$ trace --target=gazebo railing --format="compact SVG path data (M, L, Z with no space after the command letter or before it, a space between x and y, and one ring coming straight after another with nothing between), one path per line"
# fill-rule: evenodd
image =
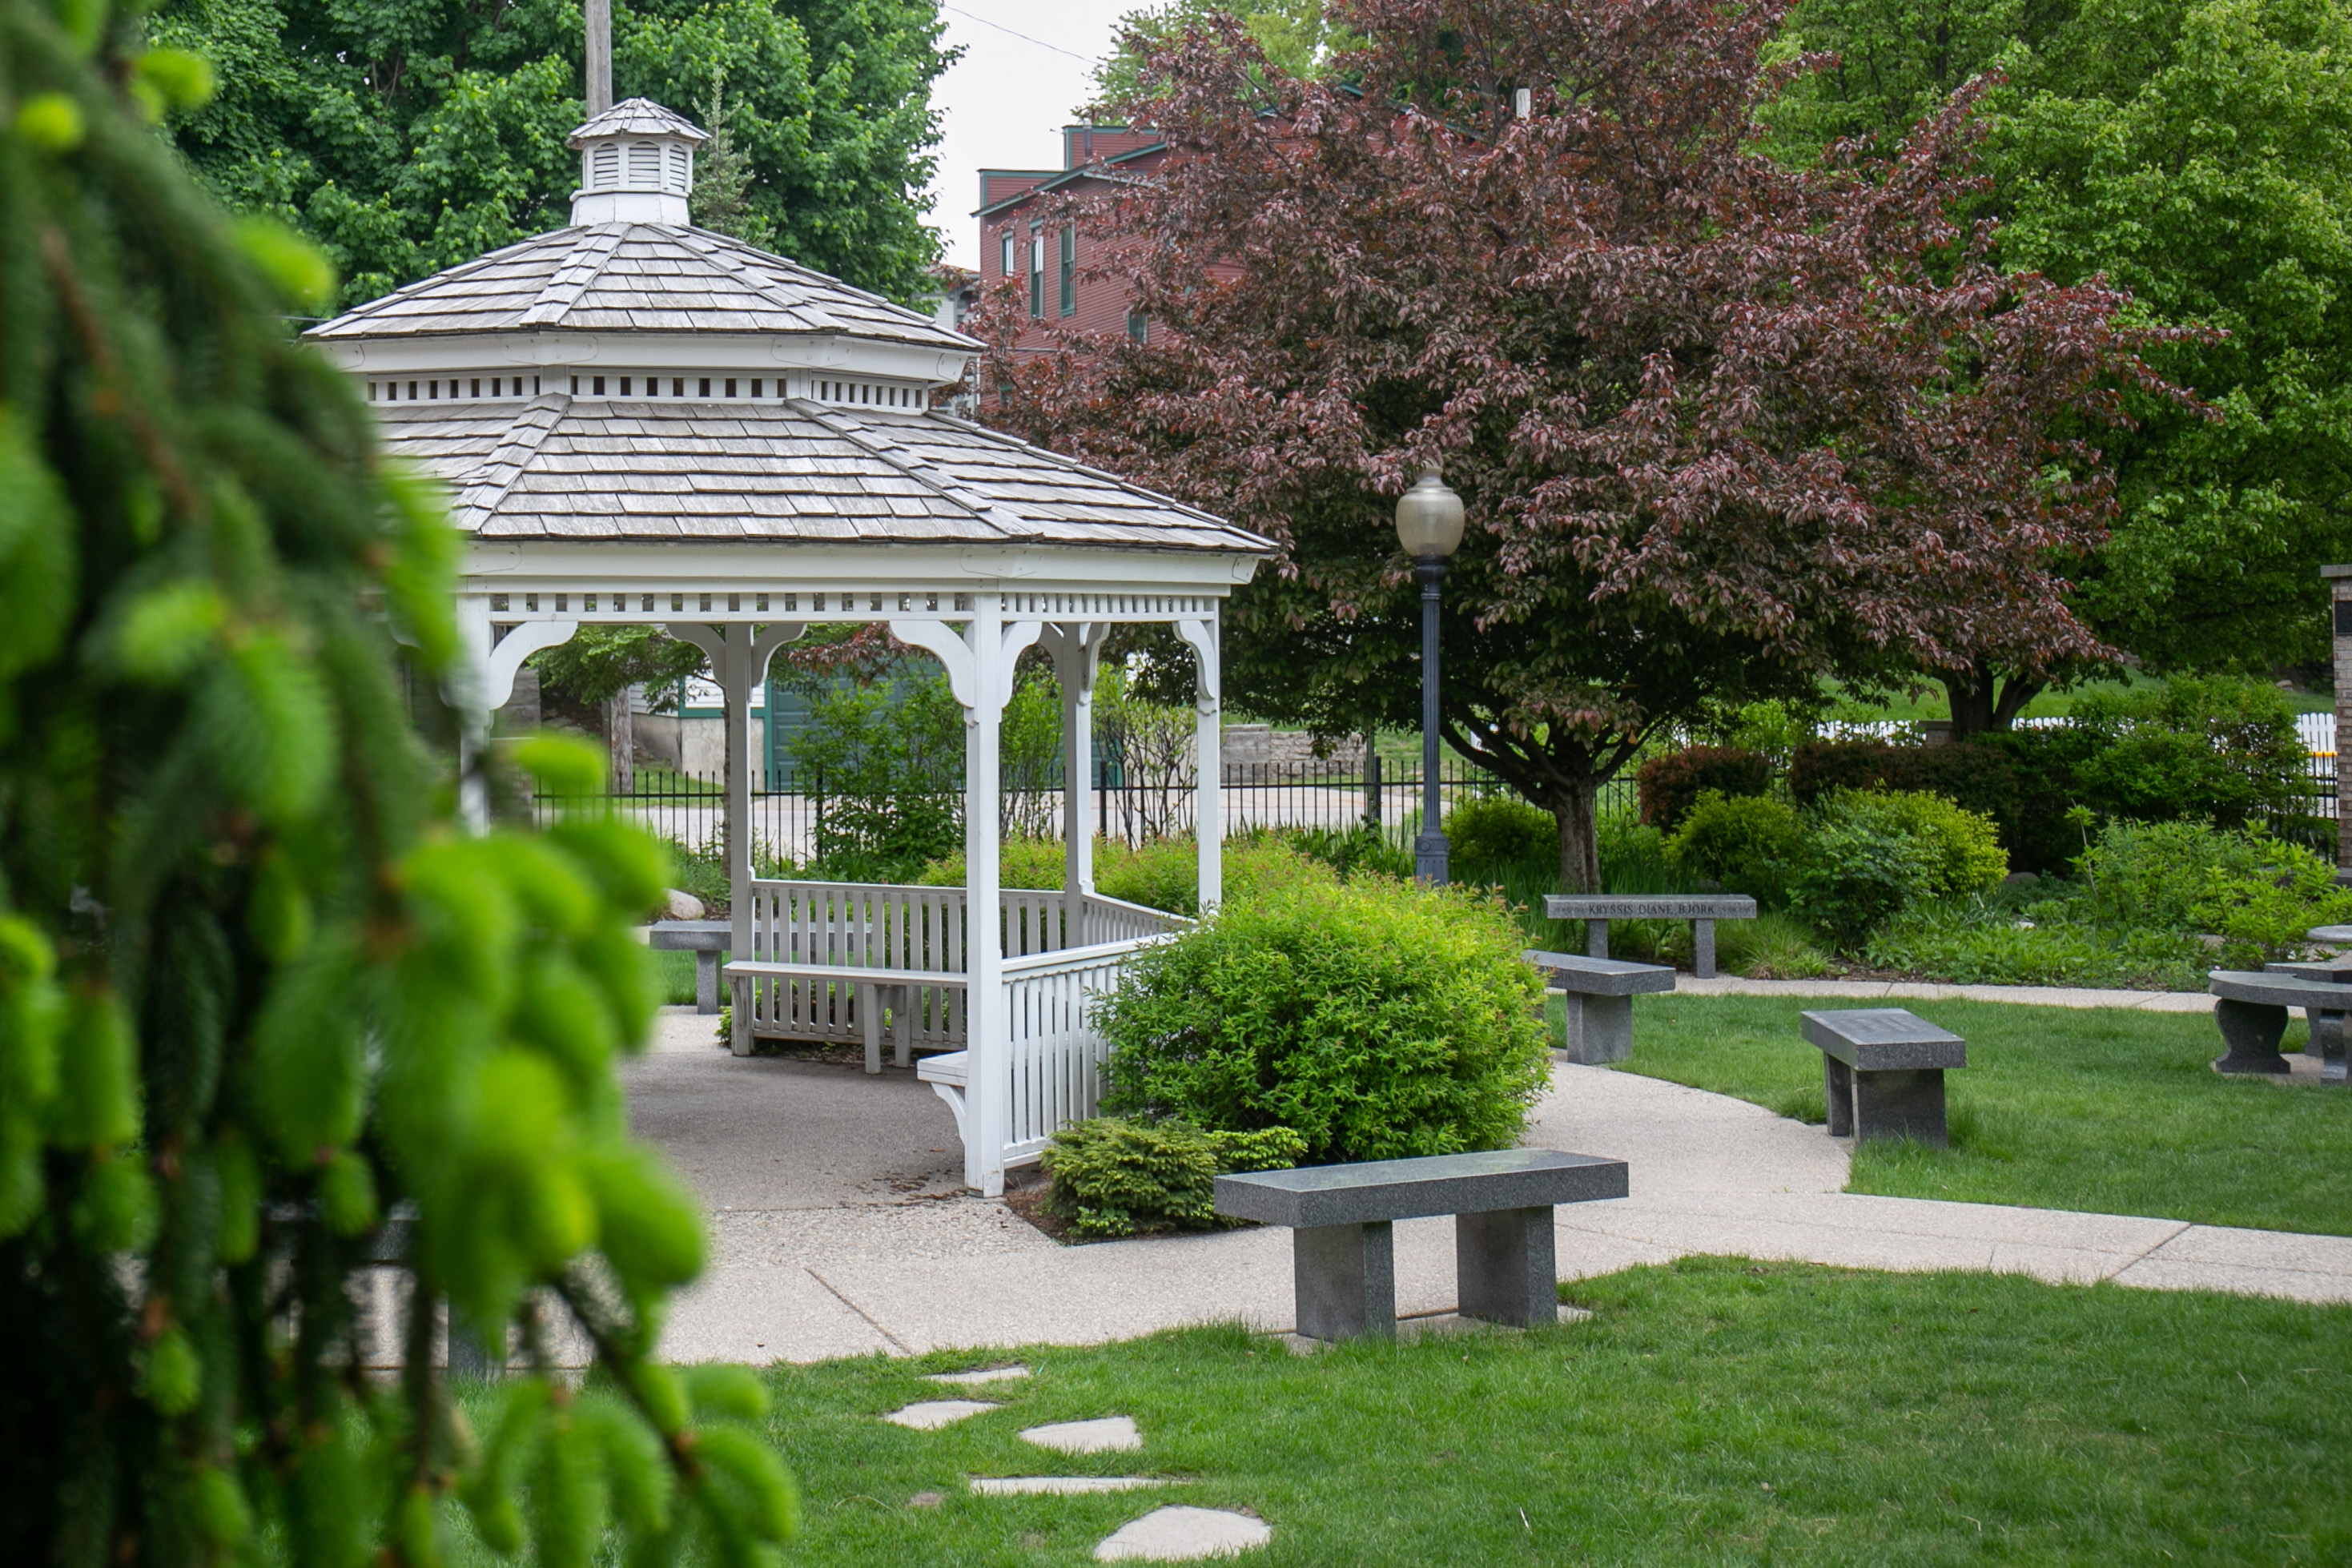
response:
M966 972L967 904L965 889L956 887L758 879L752 883L752 955L764 961L845 969L878 968L959 975ZM1003 951L1008 962L1107 944L1131 944L1191 924L1186 918L1092 893L1084 899L1079 931L1072 931L1065 894L1058 890L1005 889L1000 895ZM846 1043L863 1039L855 986L826 979L761 978L748 984L751 1033L757 1037ZM887 1003L894 1009L892 1034L918 1051L954 1050L968 1043L968 997L961 985L898 987Z
M1133 952L1158 938L1149 935L1004 961L1003 970L1012 1081L1003 1162L1009 1166L1034 1163L1054 1132L1069 1122L1095 1115L1098 1107L1107 1044L1092 1024L1093 1000L1117 984L1121 969Z

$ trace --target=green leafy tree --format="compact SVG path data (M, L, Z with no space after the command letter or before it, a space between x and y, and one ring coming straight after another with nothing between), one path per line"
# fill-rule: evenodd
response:
M709 95L696 106L710 139L699 152L691 202L693 220L699 226L761 247L772 247L775 242L772 225L749 208L749 195L757 175L737 142L733 126L736 109L726 100L723 68L713 66Z
M2326 658L2326 595L2315 568L2352 552L2352 237L2344 217L2352 196L2352 18L2325 0L1806 0L1782 31L1782 51L1834 53L1835 65L1799 74L1769 113L1782 155L1803 162L1842 135L1885 144L1982 70L2006 75L1980 109L1987 189L1976 210L2000 217L2003 264L2072 283L2100 275L2130 290L2144 319L2219 330L2153 349L2149 360L2213 411L2135 401L2138 426L2102 439L2117 474L2119 513L2108 543L2076 566L2074 605L2095 632L2154 669L2255 671ZM1945 681L1962 729L2003 728L2042 684L1991 661Z
M583 705L602 706L614 787L621 793L632 793L634 777L634 711L628 689L640 684L670 689L704 669L706 661L699 649L652 626L583 626L569 641L533 656L532 664L540 672L543 689ZM674 694L656 698L657 709L675 705Z
M2103 272L2155 320L2219 328L2228 336L2174 342L2150 354L2169 378L2196 391L2218 415L2142 406L2139 427L2112 439L2121 513L2110 542L2081 573L2075 602L2095 630L2155 669L2263 671L2280 664L2324 664L2329 654L2327 593L2316 568L2352 553L2352 16L2331 0L2228 0L2158 5L2095 0L2053 41L2046 63L2020 62L2016 90L2002 99L1987 163L2007 217L2001 244L2008 263L2070 281Z
M408 715L446 723L433 695L457 652L448 596L456 539L422 488L386 471L352 385L285 336L279 312L331 293L333 279L312 248L272 226L231 228L134 108L203 88L184 57L137 55L131 25L98 5L0 4L0 1563L420 1566L446 1561L458 1508L494 1550L584 1566L615 1525L635 1561L666 1561L692 1536L727 1563L759 1562L793 1526L793 1496L777 1457L751 1430L762 1394L740 1370L679 1375L651 1360L665 1296L699 1268L700 1229L687 1194L624 1133L612 1057L645 1034L656 996L628 920L658 895L666 867L650 839L584 816L548 833L455 831L452 783ZM470 1430L433 1363L442 1313L526 1363L480 1432ZM389 1259L411 1284L394 1385L363 1376L358 1289ZM555 784L593 785L593 753L544 741L518 757ZM549 1374L552 1335L576 1329L593 1345L601 1370L580 1388ZM404 682L394 636L414 649Z
M1351 47L1353 37L1328 17L1321 0L1240 0L1220 5L1217 0L1173 0L1128 12L1119 18L1113 52L1097 66L1094 79L1105 101L1130 100L1144 86L1144 67L1152 52L1193 31L1201 30L1214 16L1231 16L1269 64L1293 78L1316 75L1335 50Z
M173 137L201 174L236 209L280 216L323 245L348 280L339 300L352 303L567 221L579 163L563 139L581 120L582 22L576 5L548 0L485 7L432 0L172 0L152 25L157 39L210 59L223 87L215 100L173 121ZM686 108L710 94L715 73L735 87L729 144L748 169L737 225L803 263L903 301L922 296L938 247L919 211L939 123L929 89L948 62L934 0L651 0L614 8L614 90Z

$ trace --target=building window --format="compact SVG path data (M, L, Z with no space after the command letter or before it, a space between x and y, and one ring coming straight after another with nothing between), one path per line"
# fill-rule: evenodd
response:
M1006 278L1015 276L1018 270L1017 240L1015 233L1010 226L1001 234L1000 257L1000 273Z
M1030 313L1033 318L1042 319L1044 315L1045 288L1045 237L1042 228L1033 227L1030 237Z
M1061 229L1059 237L1059 314L1066 317L1074 314L1076 308L1075 274L1076 242L1075 224L1065 224Z
M1129 310L1127 317L1127 331L1130 339L1138 344L1149 344L1149 319L1142 311Z

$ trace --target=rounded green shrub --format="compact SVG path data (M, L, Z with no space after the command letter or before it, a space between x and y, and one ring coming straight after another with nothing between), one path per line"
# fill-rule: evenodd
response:
M1497 795L1465 801L1446 815L1443 824L1454 862L1487 866L1504 865L1532 858L1559 859L1559 843L1558 826L1552 815L1517 798Z
M1288 1168L1304 1153L1304 1141L1293 1131L1278 1126L1248 1132L1211 1132L1180 1121L1153 1122L1106 1117L1074 1123L1056 1133L1041 1155L1040 1164L1054 1184L1045 1206L1084 1237L1132 1236L1173 1229L1207 1229L1220 1223L1213 1210L1213 1181L1219 1173Z
M1525 939L1501 900L1461 888L1426 889L1384 878L1262 884L1171 942L1139 952L1096 1016L1109 1046L1104 1108L1117 1114L1186 1121L1205 1129L1237 1132L1287 1126L1305 1141L1304 1163L1382 1159L1512 1146L1549 1073L1540 975L1518 957Z
M1960 807L1945 797L1916 792L1834 791L1815 806L1801 867L1791 882L1790 898L1808 918L1843 942L1856 942L1911 905L1927 898L1979 892L1998 883L2007 872L2007 858L1991 818Z
M1785 803L1768 796L1727 797L1718 791L1706 790L1666 844L1666 855L1677 868L1713 879L1728 891L1748 893L1769 903L1782 902L1794 868L1804 854L1804 828L1796 810Z

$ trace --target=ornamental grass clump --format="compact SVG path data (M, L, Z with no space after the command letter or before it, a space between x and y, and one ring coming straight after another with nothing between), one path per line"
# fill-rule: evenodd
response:
M1184 1121L1214 1132L1289 1127L1304 1141L1301 1164L1374 1160L1507 1147L1517 1142L1528 1110L1547 1082L1549 1054L1540 1016L1542 979L1520 956L1524 938L1508 908L1496 896L1459 888L1427 889L1386 878L1361 877L1343 883L1315 879L1265 884L1169 943L1139 953L1097 1017L1109 1047L1104 1108L1116 1114Z

